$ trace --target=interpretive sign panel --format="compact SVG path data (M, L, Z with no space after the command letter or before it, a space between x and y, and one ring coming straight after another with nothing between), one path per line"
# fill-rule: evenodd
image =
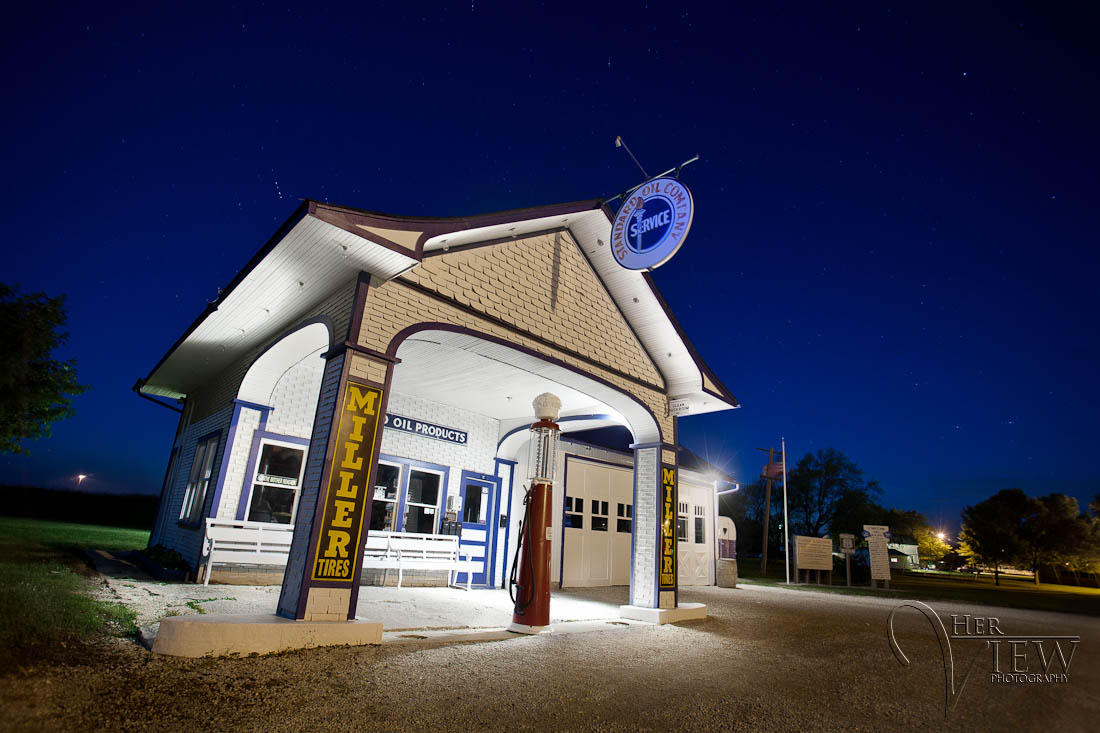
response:
M832 541L828 538L820 538L804 536L795 536L796 567L800 570L832 570Z
M867 539L872 580L890 580L890 567L887 543L889 536L889 527L882 525L864 525L863 535Z

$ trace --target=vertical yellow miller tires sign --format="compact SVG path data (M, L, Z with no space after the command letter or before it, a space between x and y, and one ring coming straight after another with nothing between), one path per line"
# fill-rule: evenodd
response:
M312 580L352 584L354 579L364 527L369 489L367 485L374 458L375 439L378 427L378 413L382 398L381 389L348 380L346 384L338 423L337 434L323 507L323 511L312 570Z
M658 586L660 592L671 591L675 592L677 588L677 523L678 503L676 475L677 470L674 466L662 465L661 470L662 481L661 486L661 523Z

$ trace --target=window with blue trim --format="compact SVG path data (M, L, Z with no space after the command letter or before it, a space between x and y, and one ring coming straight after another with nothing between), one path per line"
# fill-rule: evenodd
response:
M370 524L370 531L394 531L399 494L401 487L402 465L386 462L379 462L373 489L373 497Z
M435 533L442 475L436 472L412 468L409 473L408 487L405 500L403 532L426 533Z
M199 441L196 447L192 466L185 491L181 509L180 520L181 524L197 525L201 520L207 494L214 471L214 463L217 452L220 434L215 434Z
M249 509L248 520L253 521L284 524L293 524L305 461L305 448L264 438L261 442Z

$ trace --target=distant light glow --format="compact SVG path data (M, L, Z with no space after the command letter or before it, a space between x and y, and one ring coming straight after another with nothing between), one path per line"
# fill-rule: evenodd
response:
M78 487L87 477L87 475L83 474L78 474L77 478L78 480Z

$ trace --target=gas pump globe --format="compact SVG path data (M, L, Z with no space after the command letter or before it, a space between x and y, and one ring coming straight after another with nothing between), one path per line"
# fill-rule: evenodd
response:
M561 406L561 400L551 393L544 393L535 398L533 406L537 421L531 425L530 451L528 458L528 475L530 487L525 498L525 513L510 584L515 605L512 623L508 629L517 633L534 634L549 630L551 537L552 531L552 492L560 430L555 421Z
M539 416L539 422L531 426L531 446L527 461L527 479L536 483L553 483L554 469L558 467L558 439L562 431L551 421L558 416L556 408L553 417L545 417ZM558 397L553 397L556 402ZM554 395L542 395L552 397Z

